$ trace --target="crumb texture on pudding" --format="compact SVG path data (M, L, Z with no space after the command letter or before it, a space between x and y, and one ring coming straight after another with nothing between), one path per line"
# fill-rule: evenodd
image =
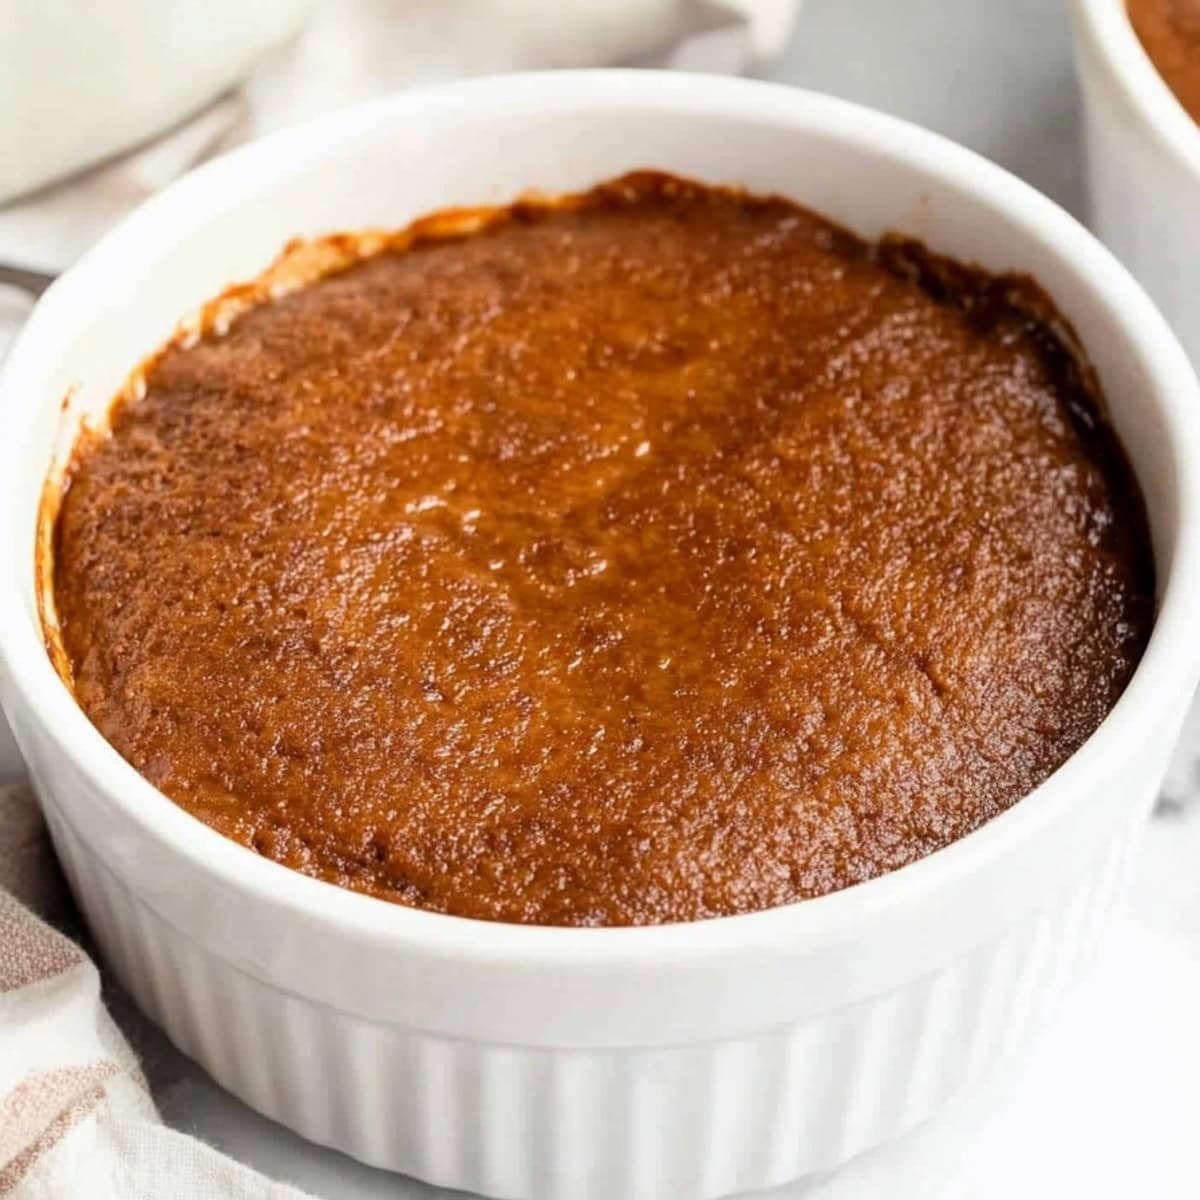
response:
M379 253L239 316L228 330L169 348L148 367L145 394L119 403L109 437L80 447L56 526L54 595L78 700L101 732L134 767L193 815L266 857L342 886L434 911L522 923L605 925L681 921L757 910L828 892L903 866L971 831L1030 791L1082 744L1117 700L1142 652L1152 616L1153 573L1140 497L1066 326L1029 281L981 275L894 240L873 247L798 206L640 172L559 204L517 204L468 236L429 236Z
M1200 123L1200 0L1128 0L1128 10L1131 22L1144 48L1160 74L1193 119Z

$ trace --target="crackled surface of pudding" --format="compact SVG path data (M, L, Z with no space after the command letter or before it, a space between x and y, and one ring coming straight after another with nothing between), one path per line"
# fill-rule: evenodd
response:
M516 922L589 925L667 922L746 912L822 894L902 866L966 834L1025 795L1082 744L1118 698L1140 656L1151 620L1153 580L1141 500L1065 325L1029 281L981 276L895 240L872 247L795 205L639 174L555 206L527 204L490 216L483 231L387 250L242 315L227 332L169 348L148 367L145 395L119 404L109 436L80 444L56 525L54 594L77 699L104 735L137 769L193 815L271 859L343 886L435 911Z
M1200 0L1128 0L1128 12L1135 31L1158 71L1194 120L1200 122Z

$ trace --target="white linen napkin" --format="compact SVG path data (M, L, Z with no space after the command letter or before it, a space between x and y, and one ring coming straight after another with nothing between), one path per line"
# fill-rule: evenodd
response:
M132 1051L103 1007L98 971L80 946L33 913L35 908L59 924L71 922L70 907L33 797L23 782L0 785L0 1035L0 1196L13 1200L283 1200L305 1200L305 1193L267 1179L199 1141L163 1126Z

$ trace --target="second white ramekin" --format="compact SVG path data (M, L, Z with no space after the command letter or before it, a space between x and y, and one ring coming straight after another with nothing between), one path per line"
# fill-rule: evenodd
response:
M1051 1008L1090 950L1156 789L1200 667L1191 618L1200 603L1200 395L1185 356L1146 296L1101 245L1052 203L982 159L907 124L827 97L746 81L635 72L586 72L503 77L403 95L264 141L202 169L148 203L46 294L0 375L0 697L33 776L66 871L105 955L142 1006L228 1089L310 1138L437 1183L507 1197L687 1199L761 1188L829 1167L920 1122L1015 1044ZM963 260L1034 273L1071 318L1092 354L1146 497L1161 579L1153 639L1126 693L1093 738L1037 791L973 835L896 873L821 899L746 916L645 929L553 929L474 922L390 905L297 875L226 840L167 801L103 742L50 666L40 637L34 591L34 530L42 478L62 445L59 405L94 413L182 315L235 279L253 276L288 237L343 227L398 225L437 207L505 200L530 187L570 191L641 165L793 196L870 235L898 227Z
M1097 233L1131 270L1158 303L1195 363L1200 363L1200 128L1168 88L1143 48L1129 20L1124 0L1074 0L1077 68L1084 99L1090 218Z

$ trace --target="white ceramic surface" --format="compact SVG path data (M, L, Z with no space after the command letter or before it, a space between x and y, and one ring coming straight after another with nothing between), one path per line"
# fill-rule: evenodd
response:
M508 77L407 94L266 141L205 168L151 201L49 291L0 376L0 476L11 490L0 523L0 696L37 785L68 874L105 953L139 1002L228 1088L311 1138L437 1182L504 1196L699 1197L761 1187L829 1166L916 1123L965 1086L1050 1010L1102 923L1135 830L1156 790L1200 665L1188 618L1200 597L1200 396L1183 354L1152 306L1120 266L1062 210L998 169L926 132L850 105L790 89L711 78L587 72ZM287 237L346 225L397 224L437 206L504 199L529 186L566 190L645 164L793 195L870 234L897 226L952 254L995 268L1032 269L1072 319L1095 358L1114 416L1146 492L1161 577L1161 612L1142 666L1103 728L1037 792L973 835L903 871L822 899L745 917L650 929L554 930L477 923L393 907L295 875L226 841L164 800L98 737L51 670L39 641L32 587L32 534L39 482L52 453L59 401L70 387L81 410L103 408L130 366L159 343L179 316L232 279L254 274Z
M1193 359L1200 361L1200 127L1179 103L1146 54L1128 18L1124 0L1075 0L1076 62L1085 103L1087 168L1092 226L1154 297Z
M66 0L8 0L0 9L0 200L31 189L104 158L162 131L239 80L263 53L295 31L314 0L205 0L104 0L98 3L71 3Z

